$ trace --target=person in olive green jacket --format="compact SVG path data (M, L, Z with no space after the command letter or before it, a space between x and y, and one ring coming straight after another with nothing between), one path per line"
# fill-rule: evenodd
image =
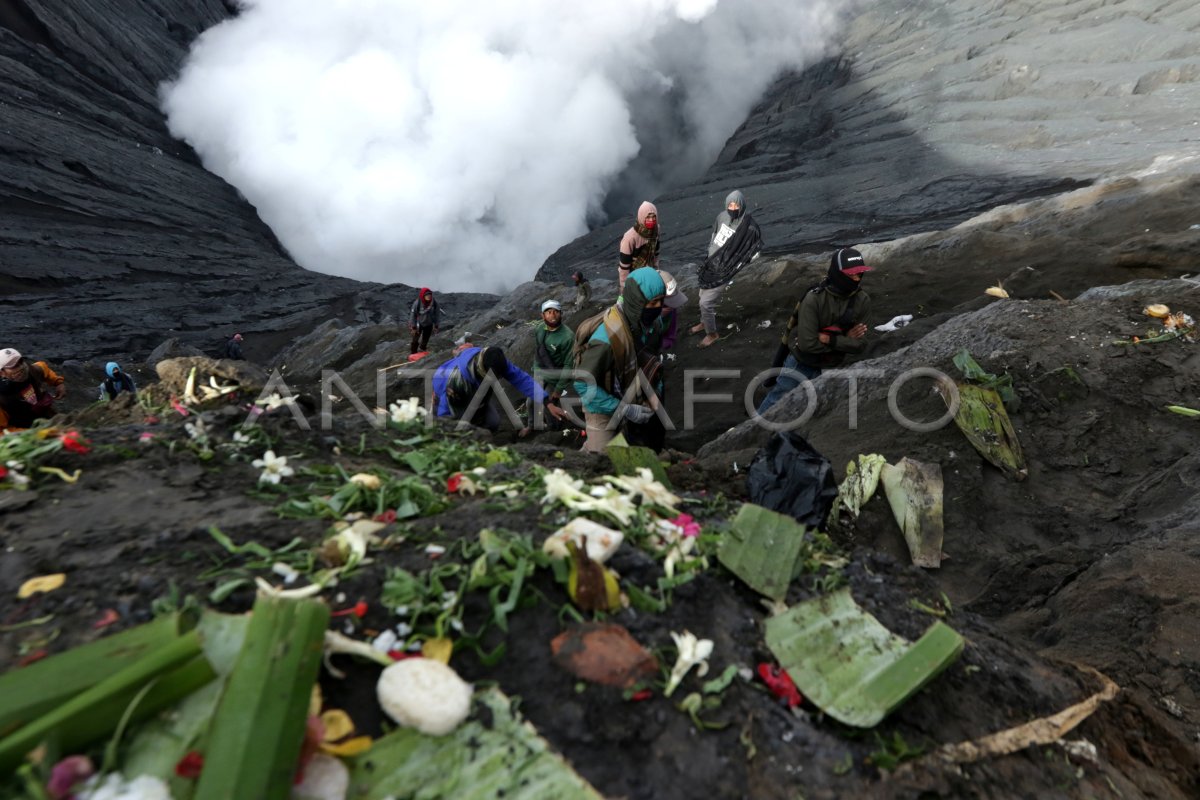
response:
M794 371L781 374L768 394L756 409L760 416L801 383L796 373L809 380L815 379L825 369L838 368L848 354L860 354L865 346L866 320L870 309L870 297L860 286L863 274L874 269L865 264L862 254L853 248L843 248L833 254L825 279L806 293L797 304L782 336L789 352L783 363L784 369Z

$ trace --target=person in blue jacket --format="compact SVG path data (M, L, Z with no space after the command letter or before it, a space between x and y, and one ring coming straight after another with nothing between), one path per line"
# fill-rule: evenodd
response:
M100 400L114 400L123 391L136 396L137 388L132 376L121 370L117 362L106 362L106 376L100 385Z
M545 405L550 414L560 420L566 415L530 375L511 363L499 347L467 347L436 369L433 379L433 403L438 417L455 418L494 432L500 428L500 414L494 397L485 397L469 419L464 417L488 373L505 380L533 402Z

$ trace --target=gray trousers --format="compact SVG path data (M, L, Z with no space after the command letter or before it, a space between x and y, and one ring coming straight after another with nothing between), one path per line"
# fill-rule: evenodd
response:
M701 289L699 295L699 305L701 320L707 335L717 333L716 308L728 284L723 284L711 289Z

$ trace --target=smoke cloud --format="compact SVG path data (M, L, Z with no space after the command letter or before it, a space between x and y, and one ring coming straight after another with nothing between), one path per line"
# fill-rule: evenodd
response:
M546 257L604 215L601 205L619 177L647 196L706 168L770 82L786 69L801 68L826 55L847 0L615 0L577 3L558 0L411 2L407 0L245 0L240 14L199 36L176 82L163 86L162 101L172 134L193 146L207 167L241 191L299 264L311 270L386 283L400 282L458 291L500 291L530 278Z

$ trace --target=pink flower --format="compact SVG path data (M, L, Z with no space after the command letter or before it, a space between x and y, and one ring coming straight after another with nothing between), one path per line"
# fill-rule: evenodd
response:
M695 521L690 514L682 513L670 520L671 524L681 529L683 537L697 537L701 531L701 525Z

